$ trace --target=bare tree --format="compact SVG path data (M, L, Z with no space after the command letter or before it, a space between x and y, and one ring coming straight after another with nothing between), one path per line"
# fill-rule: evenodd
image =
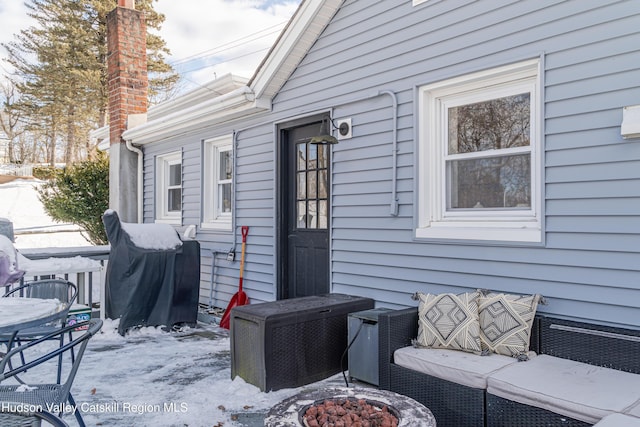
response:
M12 109L12 106L18 97L18 92L14 84L10 82L1 82L0 87L4 101L0 113L0 128L4 133L8 141L7 151L8 161L12 163L16 162L16 158L14 150L21 136L25 130L21 122L21 114L19 110ZM22 157L20 160L24 160Z

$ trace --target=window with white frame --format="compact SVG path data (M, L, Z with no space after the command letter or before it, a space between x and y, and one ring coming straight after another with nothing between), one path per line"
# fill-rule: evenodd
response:
M203 172L203 217L202 228L231 230L232 224L233 159L232 146L232 136L225 136L204 141Z
M418 194L419 215L416 237L424 238L505 241L518 242L542 242L541 186L541 109L539 60L532 60L451 79L419 88L419 119Z
M182 157L180 152L157 156L156 161L156 222L181 223L182 203Z

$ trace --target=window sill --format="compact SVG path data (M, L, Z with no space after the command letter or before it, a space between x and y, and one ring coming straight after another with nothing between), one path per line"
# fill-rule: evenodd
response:
M178 225L178 226L182 225L181 222L181 218L158 218L153 221L156 223L160 223L174 225Z
M524 243L542 243L542 232L538 222L518 222L506 223L502 222L490 223L468 223L464 224L458 223L441 222L437 223L433 223L429 226L416 229L416 239L473 240Z
M232 223L229 221L221 221L217 222L211 222L201 223L201 227L200 225L201 230L210 231L223 231L230 232L232 229Z

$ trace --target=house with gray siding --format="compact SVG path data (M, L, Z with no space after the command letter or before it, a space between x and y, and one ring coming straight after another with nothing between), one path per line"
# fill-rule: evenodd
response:
M202 248L200 303L224 308L238 286L240 226L249 226L243 286L252 303L330 292L373 297L379 307L399 308L418 304L410 298L414 292L463 292L480 288L511 293L541 293L549 303L538 311L593 322L640 328L640 144L637 107L640 102L640 2L633 0L521 0L513 1L469 0L305 0L250 81L226 76L212 83L218 92L196 91L151 110L147 122L124 132L123 138L142 152L142 221L168 222L181 232L191 225ZM310 143L323 127L338 143Z

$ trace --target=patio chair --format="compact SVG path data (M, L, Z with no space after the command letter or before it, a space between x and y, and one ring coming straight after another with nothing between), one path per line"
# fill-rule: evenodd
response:
M14 297L18 297L48 299L57 299L65 304L55 322L26 329L21 330L15 335L0 335L0 344L5 344L8 350L16 344L35 339L53 332L66 326L66 321L69 311L77 296L77 287L72 283L66 280L60 279L47 279L30 282L12 289L7 292L3 297L7 298ZM65 337L61 335L56 337L62 346ZM58 371L58 380L62 374Z
M71 388L90 338L100 331L102 324L102 320L98 319L91 320L63 328L10 350L0 363L0 402L16 402L39 406L46 408L55 405L62 409L68 404L77 409L75 401L71 393ZM52 368L51 363L59 360L59 356L75 349L75 357L65 358L64 362L70 361L71 365L65 368L66 376L63 382L54 383L46 382L47 374L51 375ZM49 341L85 325L89 328L69 342L60 347L52 347ZM14 379L18 374L22 376L21 380L29 386L22 384L7 384L8 379ZM9 360L16 359L21 360L20 355L25 356L25 362L18 365L17 360L12 369L9 364ZM79 425L84 427L85 425L79 410L75 410L75 416ZM62 412L57 415L62 416Z
M34 427L41 426L43 420L48 425L55 427L69 427L69 425L63 420L57 416L45 410L33 411L26 410L20 407L21 404L17 403L4 402L4 403L0 408L0 426L5 427Z

